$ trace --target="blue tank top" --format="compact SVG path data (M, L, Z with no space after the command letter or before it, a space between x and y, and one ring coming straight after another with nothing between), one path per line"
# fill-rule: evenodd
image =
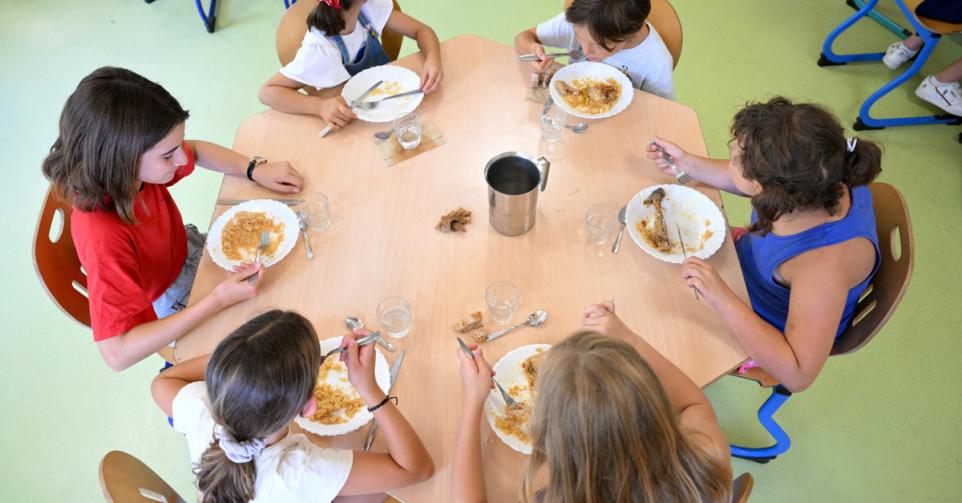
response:
M840 220L823 224L800 233L788 236L780 236L770 233L764 237L754 233L745 234L735 245L753 310L762 318L783 332L787 321L790 293L790 289L775 282L774 275L777 267L784 262L807 251L844 242L854 238L862 237L870 240L875 250L876 258L871 274L864 280L849 291L840 323L836 333L836 338L847 328L854 313L857 301L878 269L880 255L871 192L866 185L850 188L851 206L847 215ZM752 223L758 219L753 210Z

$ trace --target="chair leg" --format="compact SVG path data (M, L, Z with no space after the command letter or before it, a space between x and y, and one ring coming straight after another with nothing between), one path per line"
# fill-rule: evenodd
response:
M877 4L879 0L867 0L864 5L853 15L832 31L826 38L824 42L818 63L819 66L829 66L842 65L849 62L864 61L874 61L881 60L885 53L870 53L848 54L843 55L834 53L832 49L834 42L840 35L863 18L869 15Z
M876 11L872 10L867 15L888 30L903 39L911 35L913 32L903 27L891 19ZM847 0L846 3L852 8L857 11L861 9L864 5L864 0Z
M791 441L788 435L775 421L773 417L774 413L791 397L792 393L782 385L777 385L772 389L772 393L759 409L758 418L762 425L775 441L773 445L763 448L748 448L730 444L730 451L732 456L761 463L766 463L789 450Z
M211 0L209 9L206 14L201 3L201 0L195 0L195 5L208 33L213 33L215 29L216 18L217 0Z

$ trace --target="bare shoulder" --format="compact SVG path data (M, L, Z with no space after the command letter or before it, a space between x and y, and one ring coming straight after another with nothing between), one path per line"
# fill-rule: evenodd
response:
M870 274L875 265L876 255L874 246L869 239L862 237L857 237L843 242L810 250L784 262L779 269L782 276L790 284L803 277L812 279L819 278L830 278L834 280L842 279L849 289L862 282Z

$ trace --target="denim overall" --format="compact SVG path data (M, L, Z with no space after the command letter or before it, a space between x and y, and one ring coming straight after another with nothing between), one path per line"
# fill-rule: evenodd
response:
M342 62L347 72L352 76L367 68L384 65L391 61L385 52L379 40L379 34L371 27L370 22L361 10L358 21L364 29L368 31L368 36L365 43L358 52L355 62L351 63L349 54L341 36L339 35L334 35L330 37L336 44L341 54Z

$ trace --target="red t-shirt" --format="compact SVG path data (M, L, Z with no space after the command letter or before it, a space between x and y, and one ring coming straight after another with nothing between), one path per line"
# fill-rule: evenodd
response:
M112 207L85 212L74 208L71 217L71 233L80 260L87 274L87 285L94 340L98 341L125 334L135 326L158 319L151 303L161 296L177 278L187 257L187 239L181 214L167 188L194 171L194 155L188 145L183 144L189 162L178 168L172 181L162 185L145 183L135 203L136 225L123 222Z

